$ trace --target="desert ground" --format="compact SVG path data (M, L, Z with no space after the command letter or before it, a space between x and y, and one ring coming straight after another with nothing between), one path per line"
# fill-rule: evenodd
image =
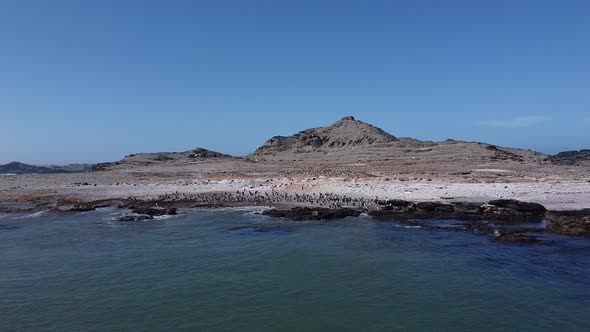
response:
M103 171L83 173L36 175L0 176L0 203L5 210L16 207L26 209L64 199L89 201L118 198L156 199L166 195L191 195L203 193L248 191L260 195L266 192L297 194L332 194L365 199L401 199L415 201L447 201L482 202L493 199L508 198L540 203L549 209L558 210L582 209L590 207L590 171L587 167L554 165L545 161L534 164L515 161L474 160L470 158L440 158L409 156L403 159L366 162L360 161L345 163L327 160L299 161L256 161L234 158L209 158L194 160L188 163L172 161L150 165L126 165Z

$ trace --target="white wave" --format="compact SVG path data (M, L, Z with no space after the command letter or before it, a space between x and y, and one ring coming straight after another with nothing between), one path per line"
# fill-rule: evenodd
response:
M179 216L179 214L175 214L177 215L168 215L154 216L152 220L162 220L174 218ZM147 219L143 221L148 221L151 219Z
M394 224L395 227L410 229L419 229L423 227L419 225L398 225Z
M41 217L47 213L49 211L43 210L42 211L38 211L33 213L27 214L7 215L6 214L6 218L13 219L24 219L37 218Z
M199 208L201 207L193 208L187 208L182 210L187 211L218 211L239 212L246 212L249 214L261 213L262 212L269 209L273 208L269 206L260 206L252 205L250 206L231 207L211 208L207 207Z

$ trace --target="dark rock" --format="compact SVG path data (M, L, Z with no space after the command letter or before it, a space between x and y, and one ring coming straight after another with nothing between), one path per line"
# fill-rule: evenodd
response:
M427 213L442 214L451 214L455 211L453 205L441 203L439 202L418 202L420 203L416 203L416 210L419 212Z
M467 219L471 219L478 218L482 215L483 209L480 203L475 203L457 202L452 204L454 208L454 217L458 218Z
M450 218L470 220L487 220L500 221L505 223L512 222L541 222L545 213L545 209L542 205L534 203L523 202L515 200L494 200L486 204L470 203L458 203L456 202L449 204L438 202L422 202L414 203L409 201L399 200L390 200L386 201L377 201L380 208L369 212L371 216L383 219L418 218Z
M415 203L403 200L389 200L377 202L381 207L381 209L368 212L371 216L383 219L391 219L400 220L406 218L444 218L454 216L454 205L438 202L421 202Z
M536 203L532 203L520 201L512 199L501 199L499 200L493 200L487 203L493 205L497 207L515 210L524 213L543 213L546 211L545 207L540 204Z
M139 221L153 219L153 216L140 214L141 215L127 215L119 217L117 220L122 222L126 222Z
M590 209L583 209L585 210L567 211L546 211L545 216L548 231L559 233L573 235L577 235L590 236Z
M377 204L381 206L380 210L369 211L369 214L375 217L387 217L394 216L398 217L401 215L406 215L415 214L416 209L416 205L412 202L403 200L395 199L384 201L377 201Z
M95 205L91 204L78 204L80 205L75 205L71 207L69 211L78 212L94 211L97 207Z
M380 205L384 205L396 207L407 207L415 204L410 201L403 200L397 199L390 199L392 200L381 201L377 201L377 204Z
M172 208L150 207L139 206L135 207L131 207L133 213L139 214L143 214L151 216L176 215L177 213L177 209L172 207Z
M535 203L523 202L511 199L503 199L499 200L494 200L482 205L484 218L496 221L519 223L517 222L539 222L543 220L546 210L542 205Z
M510 233L506 234L501 234L494 237L494 239L498 241L509 242L531 243L539 242L540 241L537 237L523 234L513 233Z
M322 220L339 219L351 216L360 216L361 211L348 208L331 209L327 208L322 208L296 207L288 210L283 210L273 209L264 211L263 215L272 217L287 218L295 220Z
M55 209L56 212L83 212L92 211L99 207L92 203L58 203L58 204Z

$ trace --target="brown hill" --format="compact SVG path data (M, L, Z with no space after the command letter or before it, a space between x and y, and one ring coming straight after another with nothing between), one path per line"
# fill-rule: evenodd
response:
M458 160L471 164L479 164L487 161L492 163L509 161L514 163L541 162L546 156L536 152L528 150L505 148L483 143L449 140L441 142L422 141L411 138L398 138L376 127L348 116L327 127L314 128L305 130L291 136L278 136L272 137L247 158L260 161L268 160L302 161L340 163L348 164L352 163L381 162L392 165L407 162L413 163L420 160L424 163L445 164L456 164Z
M123 168L131 166L148 166L156 164L169 163L187 163L193 160L200 160L212 158L235 158L229 155L201 148L197 148L192 150L181 152L165 152L132 154L119 161L98 164L92 169L95 171L100 171L115 168Z
M347 116L327 127L311 128L300 132L291 136L275 136L270 139L263 145L256 150L250 157L258 158L282 156L287 157L297 154L306 153L340 151L348 151L354 148L359 148L386 143L398 142L398 138L389 134L381 129L360 121L356 120L351 116Z

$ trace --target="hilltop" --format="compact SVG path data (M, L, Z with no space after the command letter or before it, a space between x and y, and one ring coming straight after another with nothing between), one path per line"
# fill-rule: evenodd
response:
M307 129L291 136L275 136L270 139L249 156L254 157L275 156L279 155L286 156L303 153L323 152L327 152L339 150L348 150L386 143L398 142L398 138L376 127L358 120L351 116L347 116L327 127L323 127Z

